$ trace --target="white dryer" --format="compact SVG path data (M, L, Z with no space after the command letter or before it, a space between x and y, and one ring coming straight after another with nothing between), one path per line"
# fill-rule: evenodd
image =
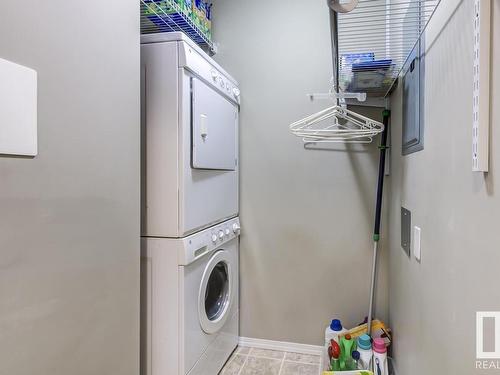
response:
M182 33L145 34L141 39L142 79L142 151L143 188L142 235L150 237L182 237L238 215L238 173L239 169L238 144L239 91L237 82L195 44Z
M181 239L157 238L142 238L141 344L141 375L217 375L237 345L239 332L239 317L238 313L239 297L238 273L239 253L238 237L240 232L239 218L234 218L210 228Z

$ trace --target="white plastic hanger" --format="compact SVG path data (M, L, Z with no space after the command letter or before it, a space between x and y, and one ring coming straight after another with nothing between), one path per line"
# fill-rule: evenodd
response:
M295 135L302 138L305 143L316 142L351 143L371 143L374 136L382 132L385 129L383 124L338 105L335 105L291 124L290 131Z
M331 9L330 13L332 26L332 48L333 54L334 76L332 79L332 88L328 94L309 94L310 100L319 99L334 99L336 105L297 121L290 125L290 131L295 135L302 138L305 143L331 142L332 143L372 143L373 137L380 133L384 130L384 125L381 123L347 109L344 103L346 98L355 98L359 101L366 101L366 93L344 93L339 90L338 52L337 23L338 21L336 12L340 12L344 13L353 10L358 4L358 0L327 0L328 5Z

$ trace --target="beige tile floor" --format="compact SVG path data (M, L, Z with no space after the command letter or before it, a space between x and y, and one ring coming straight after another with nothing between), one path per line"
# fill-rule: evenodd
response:
M219 375L320 375L320 356L285 352L247 347L238 347L226 364Z

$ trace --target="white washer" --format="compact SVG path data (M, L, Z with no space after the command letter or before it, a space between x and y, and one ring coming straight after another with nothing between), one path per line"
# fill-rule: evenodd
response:
M239 92L237 82L193 42L182 33L147 34L141 37L142 127L142 156L143 186L142 235L150 237L182 237L238 215L238 177L239 169L238 152Z
M141 343L141 375L217 375L232 352L237 347L239 332L239 246L238 239L240 231L239 218L234 218L213 227L181 239L157 238L142 238Z

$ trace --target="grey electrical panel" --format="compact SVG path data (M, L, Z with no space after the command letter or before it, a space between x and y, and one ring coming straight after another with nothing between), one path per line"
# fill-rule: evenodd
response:
M407 255L410 256L411 236L411 212L407 209L401 206L401 246Z
M424 88L425 66L422 50L424 50L423 45L423 39L415 47L403 68L403 76L402 80L403 90L403 113L402 136L402 153L405 155L422 150L424 147L424 118L423 114L424 104Z

